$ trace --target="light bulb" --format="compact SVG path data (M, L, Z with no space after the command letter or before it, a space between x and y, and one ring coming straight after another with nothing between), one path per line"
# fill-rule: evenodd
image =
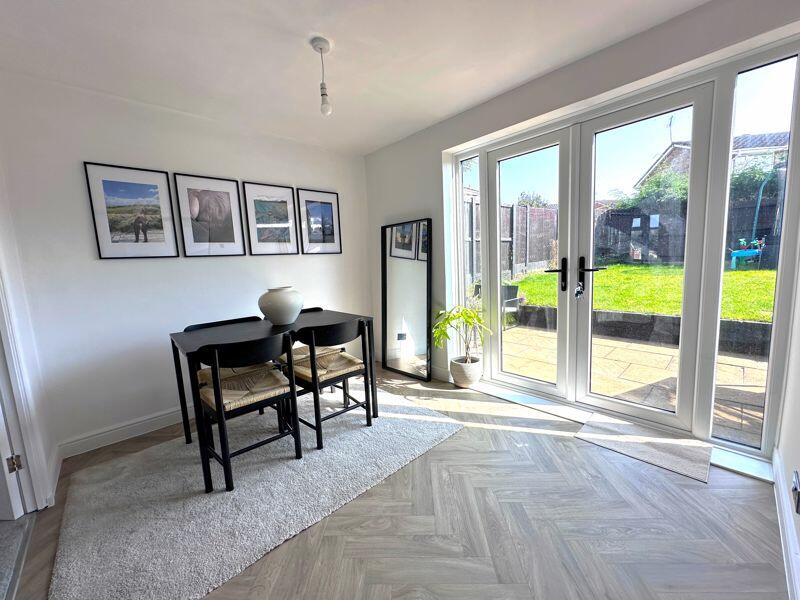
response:
M332 106L329 100L327 92L326 84L324 82L320 84L321 102L320 110L322 115L329 116L332 112Z

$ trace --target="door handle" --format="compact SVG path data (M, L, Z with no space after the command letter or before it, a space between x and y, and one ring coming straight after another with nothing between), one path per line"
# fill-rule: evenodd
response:
M560 273L560 287L561 291L567 291L567 276L568 272L567 267L568 264L566 256L561 259L561 269L548 269L543 272L548 273Z
M607 268L605 267L586 267L586 260L584 256L579 257L578 272L578 280L580 288L583 290L585 286L585 273L590 272L594 272L604 270Z

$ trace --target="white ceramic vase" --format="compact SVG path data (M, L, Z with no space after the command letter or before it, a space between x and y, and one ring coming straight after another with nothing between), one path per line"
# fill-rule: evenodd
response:
M472 362L468 363L464 362L465 358L464 356L454 358L450 362L450 372L454 383L457 387L466 388L470 387L479 381L482 375L483 368L482 361L476 357L471 357Z
M266 318L275 325L287 325L295 322L297 319L303 306L303 300L302 295L291 286L285 286L270 289L259 298L258 302L259 308Z

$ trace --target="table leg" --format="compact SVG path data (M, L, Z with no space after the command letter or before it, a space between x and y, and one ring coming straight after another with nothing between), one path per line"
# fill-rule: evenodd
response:
M185 392L180 359L180 354L176 345L172 342L172 348L175 372L176 376L183 427L186 443L191 445L192 441L188 410L186 401Z
M370 377L372 397L372 404L373 418L378 418L378 397L376 379L375 357L374 340L374 320L367 321L368 328L369 348L369 361Z
M189 365L189 375L195 416L196 428L200 450L201 463L205 489L207 493L213 491L213 485L211 475L208 449L205 434L204 420L199 392L199 386L197 378L198 364L194 359L187 357Z

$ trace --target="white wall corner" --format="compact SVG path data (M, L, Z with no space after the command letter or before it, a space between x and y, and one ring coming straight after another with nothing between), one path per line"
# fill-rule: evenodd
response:
M800 544L794 523L795 519L795 513L792 498L792 493L787 482L786 473L780 452L777 447L773 453L773 468L775 475L775 492L785 570L789 595L790 600L798 600L798 593L800 593Z
M53 506L55 502L56 491L60 474L63 458L59 447L56 447L52 454L47 462L47 487L45 501L47 506Z

